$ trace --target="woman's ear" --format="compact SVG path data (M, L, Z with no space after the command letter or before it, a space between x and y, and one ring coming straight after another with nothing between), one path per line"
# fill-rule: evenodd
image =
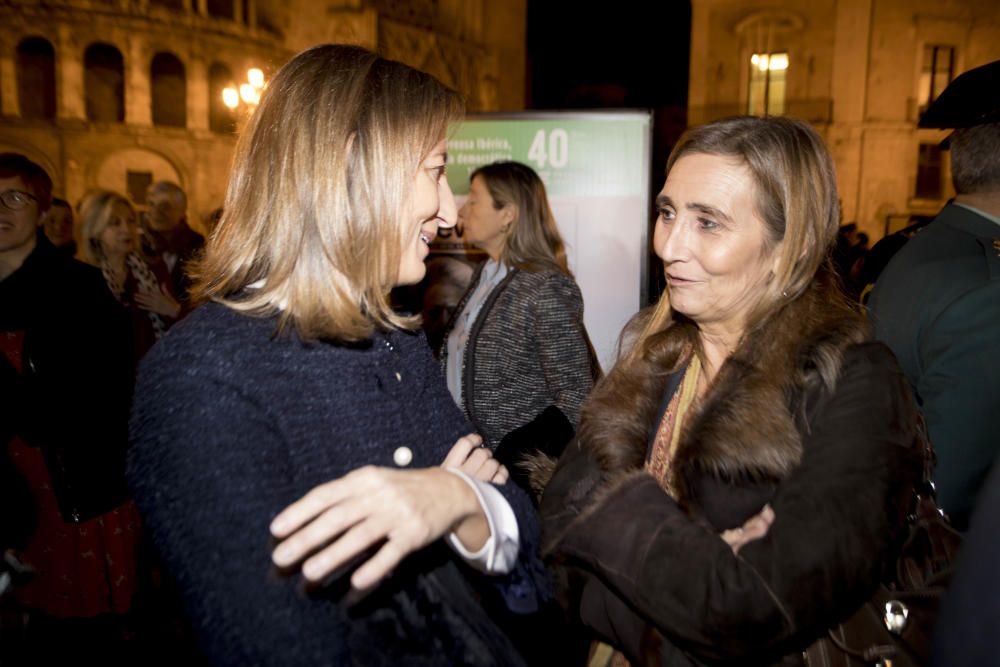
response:
M503 207L499 211L503 225L504 232L507 232L512 224L518 219L518 209L516 205L512 203L508 203Z

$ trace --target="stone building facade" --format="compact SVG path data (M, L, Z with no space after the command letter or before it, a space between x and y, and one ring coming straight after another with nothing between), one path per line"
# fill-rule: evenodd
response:
M689 124L696 124L729 115L747 113L785 114L809 120L825 138L835 159L845 221L854 221L875 240L905 225L911 217L934 215L952 194L947 154L938 145L948 132L917 129L917 119L927 104L959 73L1000 58L1000 4L993 0L817 0L805 4L796 0L693 0L689 98Z
M109 188L129 195L141 207L147 183L167 178L180 184L189 194L189 218L197 228L202 217L223 203L237 127L248 109L243 104L233 113L222 102L222 88L245 80L248 68L261 68L268 78L294 53L318 42L358 43L430 72L464 93L472 111L521 110L524 105L525 0L340 0L68 0L64 1L0 0L0 151L18 151L41 163L54 178L56 193L75 203L91 188Z

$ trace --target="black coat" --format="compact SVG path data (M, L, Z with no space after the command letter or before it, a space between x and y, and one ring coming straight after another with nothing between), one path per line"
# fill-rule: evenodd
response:
M0 429L5 441L16 433L29 445L41 447L64 520L82 521L112 509L128 498L124 475L128 412L133 373L130 331L126 313L111 294L98 270L63 256L43 237L19 269L0 282L0 331L24 331L21 374L8 367L0 375L3 385L0 393L13 399L5 404Z
M790 385L771 377L769 359L739 352L725 364L697 412L685 419L680 442L670 465L676 497L669 496L652 476L640 470L609 470L592 447L578 440L566 450L542 499L543 544L552 562L562 566L564 601L584 625L620 649L636 664L696 664L700 663L769 664L793 657L835 621L845 617L870 596L891 561L920 469L914 442L915 410L903 376L887 347L873 343L843 345L841 370L833 392L811 377L820 343L800 340L797 350L783 349L804 381ZM744 546L737 556L718 535L722 530L739 526L769 502L777 516L766 537Z

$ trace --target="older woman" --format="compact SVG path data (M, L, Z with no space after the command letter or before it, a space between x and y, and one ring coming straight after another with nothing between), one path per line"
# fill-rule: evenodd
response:
M173 294L166 268L156 259L149 261L138 252L137 219L134 207L123 195L110 191L97 191L86 195L80 206L81 242L79 253L82 260L101 269L109 290L130 311L133 328L133 346L136 359L142 358L148 350L180 316L182 307Z
M133 414L130 472L136 498L168 568L172 570L209 663L241 665L518 664L520 657L482 611L452 551L489 575L511 607L533 612L545 578L536 558L537 524L528 501L479 442L451 399L415 320L392 311L388 296L394 286L419 282L436 229L455 224L455 204L445 176L447 127L463 115L459 96L428 75L356 47L324 45L299 53L276 74L240 138L222 219L210 239L194 290L204 302L150 352L140 372ZM301 569L312 594L302 594L297 578L274 577L267 527L280 541L272 560L287 572Z
M585 407L579 436L559 462L542 501L546 549L552 558L569 569L567 598L581 621L634 664L690 664L716 660L757 664L792 659L827 627L849 614L870 595L891 560L919 474L919 457L914 448L915 408L895 360L885 346L871 342L865 321L840 293L828 259L837 231L838 205L833 165L818 135L803 122L781 118L733 118L693 129L679 141L668 161L667 180L656 201L655 250L664 263L668 292L656 307L640 314L627 331L628 348Z
M489 259L477 270L448 327L441 353L449 390L499 460L513 467L525 453L538 448L558 457L578 425L581 407L599 370L583 322L583 304L580 291L568 268L564 247L541 180L531 168L518 162L497 162L472 171L469 196L459 213L465 242L487 253Z

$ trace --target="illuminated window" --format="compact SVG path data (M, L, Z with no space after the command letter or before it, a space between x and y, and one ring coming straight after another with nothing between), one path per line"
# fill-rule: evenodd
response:
M774 52L770 53L755 53L751 56L747 113L753 115L763 116L768 115L782 115L785 110L786 82L786 75L789 65L789 57L787 52Z
M945 45L927 45L924 49L923 64L919 84L918 98L920 106L918 112L922 115L927 108L953 79L955 67L955 47Z

